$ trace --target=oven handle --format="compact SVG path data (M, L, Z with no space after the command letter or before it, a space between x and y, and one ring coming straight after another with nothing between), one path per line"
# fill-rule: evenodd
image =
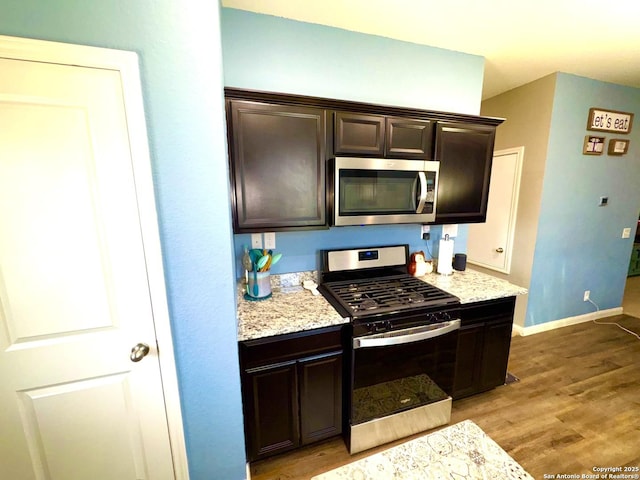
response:
M395 331L393 336L388 336L388 334L384 334L361 337L353 339L353 349L365 348L380 347L404 344L420 341L441 336L460 329L460 319L453 320L441 323L438 327L416 333L412 333L405 335L398 335ZM410 331L414 329L406 329Z

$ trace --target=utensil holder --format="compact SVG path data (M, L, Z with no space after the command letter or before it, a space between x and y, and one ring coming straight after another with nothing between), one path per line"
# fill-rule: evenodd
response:
M263 299L267 297L271 296L270 272L266 271L267 272L259 272L255 274L255 278L253 272L249 272L249 276L247 288L247 295L255 299ZM253 289L256 284L257 286L257 290Z

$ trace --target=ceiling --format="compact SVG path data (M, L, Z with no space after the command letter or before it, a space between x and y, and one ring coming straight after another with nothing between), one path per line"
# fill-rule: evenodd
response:
M329 26L467 53L485 57L483 99L489 98L557 71L574 74L603 81L640 88L640 3L636 0L619 0L612 2L597 0L458 0L454 2L443 0L220 0L223 6Z

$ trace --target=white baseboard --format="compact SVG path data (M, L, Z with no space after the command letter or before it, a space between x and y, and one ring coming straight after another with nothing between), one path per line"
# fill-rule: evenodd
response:
M619 315L623 313L623 308L620 307L593 312L587 314L566 318L528 327L524 327L517 325L513 325L513 334L515 335L526 336L552 330L559 328L586 322L603 318L616 315Z

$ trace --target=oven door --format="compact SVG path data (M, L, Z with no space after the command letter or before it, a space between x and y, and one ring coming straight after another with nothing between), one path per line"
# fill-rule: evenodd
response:
M434 221L436 208L438 162L428 161L337 157L334 161L334 225L346 225L382 224L397 223L426 223Z
M351 425L360 424L440 401L450 399L454 378L458 332L461 321L457 319L436 324L422 326L353 338L353 386L351 398Z

